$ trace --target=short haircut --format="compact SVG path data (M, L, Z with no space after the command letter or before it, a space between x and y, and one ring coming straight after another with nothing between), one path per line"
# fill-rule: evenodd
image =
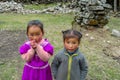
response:
M32 20L28 22L27 27L27 33L28 35L29 28L35 25L36 26L38 26L41 30L44 35L43 23L41 21L37 20Z
M63 35L63 41L65 41L65 39L74 38L78 38L78 40L79 44L82 37L82 35L79 31L70 29L68 30L62 31Z

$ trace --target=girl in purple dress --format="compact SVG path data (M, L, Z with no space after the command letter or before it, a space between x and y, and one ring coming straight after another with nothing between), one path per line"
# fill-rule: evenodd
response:
M38 20L33 20L29 22L27 26L27 35L29 40L22 45L20 47L19 51L23 60L27 61L26 62L24 66L24 68L22 76L22 80L52 80L51 68L50 67L48 63L48 61L51 57L53 55L53 51L54 49L52 45L50 44L48 40L43 38L44 32L43 28L43 24Z

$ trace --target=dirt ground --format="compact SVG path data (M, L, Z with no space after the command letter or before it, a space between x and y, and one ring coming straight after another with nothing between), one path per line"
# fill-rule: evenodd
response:
M20 31L5 30L1 30L3 31L0 31L0 61L3 61L12 59L16 57L17 56L19 56L18 51L19 47L23 42L24 41L26 40L25 31L20 30Z
M102 29L97 29L95 30L88 30L90 31L85 30L81 31L83 32L83 39L84 41L88 41L92 44L90 45L94 45L94 47L97 47L102 49L104 54L108 56L109 56L113 57L113 61L115 59L117 59L120 64L120 38L116 38L116 37L110 35L110 31L106 31ZM11 59L17 57L15 56L19 56L18 52L19 46L28 38L25 35L25 31L19 30L20 31L5 30L1 30L0 33L0 61L10 60Z
M118 63L120 63L120 38L113 36L111 34L112 31L108 29L109 30L102 28L94 28L96 29L88 30L82 29L83 35L84 33L83 37L83 41L88 41L89 43L88 47L92 47L93 48L93 52L94 54L94 50L101 50L103 54L104 54L109 57L112 57L113 60L117 60Z

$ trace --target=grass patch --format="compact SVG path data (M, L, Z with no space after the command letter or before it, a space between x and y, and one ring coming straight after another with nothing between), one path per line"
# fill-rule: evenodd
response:
M39 4L35 5L37 4L32 4L24 5L25 10L26 9L35 10L41 10L51 7L58 5L55 3L51 3L53 4Z
M74 17L73 14L59 14L55 15L49 14L28 14L24 15L20 14L7 14L3 13L5 14L0 14L0 29L3 30L7 29L8 30L22 30L20 29L26 30L26 26L28 22L29 21L35 19L41 20L44 24L45 33L45 37L51 42L55 49L55 55L58 51L58 50L62 48L63 46L62 39L62 35L61 31L64 30L69 29L72 27L71 22L72 22ZM115 61L109 57L105 57L101 51L99 47L93 47L96 45L91 45L91 43L86 40L84 42L83 40L80 47L82 52L85 53L87 59L89 64L88 80L120 80L120 64L119 64ZM21 56L15 56L17 57L12 60L7 60L9 61L4 63L6 64L0 64L0 80L20 80L23 66L24 63L20 57ZM110 20L109 24L107 24L110 28L111 29L120 29L119 25L120 19L111 17ZM53 57L50 61L51 64ZM94 50L96 51L93 51Z
M120 30L120 26L119 28L120 24L120 18L110 17L110 19L108 24L107 24L109 28L110 26L110 29L116 29Z
M5 63L3 64L1 64L0 67L1 71L0 69L0 80L22 80L20 79L21 77L23 65L23 61L22 63L21 58L19 55L18 57L14 58L11 60L4 61L6 60L2 61Z
M1 18L0 16L0 29L14 29L12 30L19 29L26 29L26 28L28 21L36 19L41 20L44 24L44 25L46 28L52 26L53 29L55 27L53 26L60 27L64 27L70 25L71 28L71 23L73 19L73 16L69 14L67 15L57 14L59 15L45 14L28 14L24 15L20 14L0 14Z

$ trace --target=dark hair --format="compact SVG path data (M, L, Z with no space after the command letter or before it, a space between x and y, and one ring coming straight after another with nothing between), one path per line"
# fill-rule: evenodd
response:
M82 35L79 31L70 29L68 30L62 31L63 35L63 39L65 42L65 39L70 38L78 38L78 40L79 44L82 37Z
M41 30L44 35L43 24L41 21L37 20L32 20L28 22L27 27L27 35L28 33L29 28L33 26L33 25L38 26Z

